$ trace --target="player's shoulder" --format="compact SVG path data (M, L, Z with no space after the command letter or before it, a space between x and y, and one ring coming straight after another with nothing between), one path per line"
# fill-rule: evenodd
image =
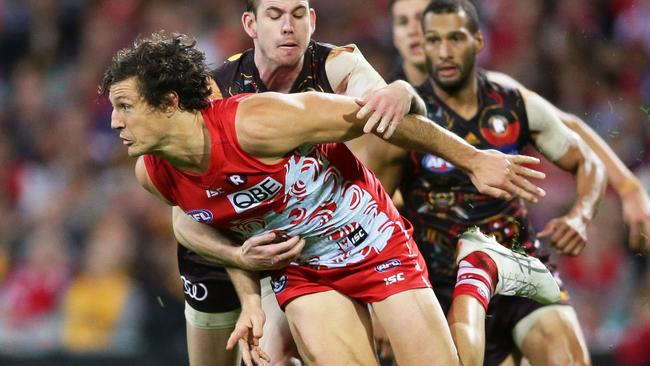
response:
M227 58L222 64L215 68L212 72L212 77L217 78L222 77L230 74L236 71L243 60L246 51L244 52L237 53Z
M504 88L517 90L522 92L528 89L525 86L513 77L502 72L491 70L483 70L483 74L488 82L498 85Z
M341 46L337 46L324 44L319 44L329 47L329 53L326 60L326 64L334 61L341 62L339 61L348 62L353 61L362 55L358 47L354 44L349 44Z

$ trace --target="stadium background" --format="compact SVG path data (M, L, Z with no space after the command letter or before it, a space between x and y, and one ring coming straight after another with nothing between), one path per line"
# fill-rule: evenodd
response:
M135 36L162 29L193 34L213 65L251 45L239 22L244 0L160 1L133 0L0 0L0 365L186 365L181 281L177 277L175 247L169 225L170 211L137 185L132 170L133 163L109 127L110 105L96 97L97 85L112 53L132 42ZM650 115L641 110L650 106L650 0L594 0L549 1L533 0L485 0L478 3L488 47L480 56L480 66L507 72L564 109L580 115L603 136L649 188ZM650 278L645 257L635 256L626 249L626 231L622 223L619 199L609 190L589 231L590 242L580 258L559 258L596 365L650 365ZM315 39L336 44L356 43L375 67L386 76L399 62L393 43L386 1L314 0L318 18ZM550 194L532 209L536 228L565 211L573 196L571 177L544 165L551 175L542 185Z

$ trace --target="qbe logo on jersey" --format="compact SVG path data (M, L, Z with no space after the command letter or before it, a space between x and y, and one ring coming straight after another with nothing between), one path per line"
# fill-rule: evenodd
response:
M280 192L282 185L277 181L271 177L268 177L254 186L238 192L230 194L227 197L231 203L234 209L238 213L240 213L256 207L274 197Z

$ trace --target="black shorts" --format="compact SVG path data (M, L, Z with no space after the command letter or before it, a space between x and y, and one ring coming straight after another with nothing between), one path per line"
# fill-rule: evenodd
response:
M512 353L517 349L512 336L513 330L518 322L536 310L543 307L548 306L526 298L520 297L495 295L491 300L488 307L488 311L486 315L485 334L485 345L484 366L498 366ZM436 296L445 314L448 314L450 309L452 296L455 285L455 279L442 279L430 278ZM560 304L569 304L565 301L561 301ZM565 289L561 288L562 292L566 293Z
M232 311L240 308L240 303L234 288L228 275L223 266L210 262L199 255L178 244L177 254L180 277L183 284L184 296L187 303L195 310L207 313L219 313Z

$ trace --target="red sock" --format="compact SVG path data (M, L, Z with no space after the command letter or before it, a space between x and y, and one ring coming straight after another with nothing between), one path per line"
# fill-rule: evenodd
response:
M477 299L483 306L486 311L498 280L498 274L496 264L486 253L480 252L472 252L460 261L457 275L457 279L454 291L452 297L452 301L457 297L461 295L468 295Z

